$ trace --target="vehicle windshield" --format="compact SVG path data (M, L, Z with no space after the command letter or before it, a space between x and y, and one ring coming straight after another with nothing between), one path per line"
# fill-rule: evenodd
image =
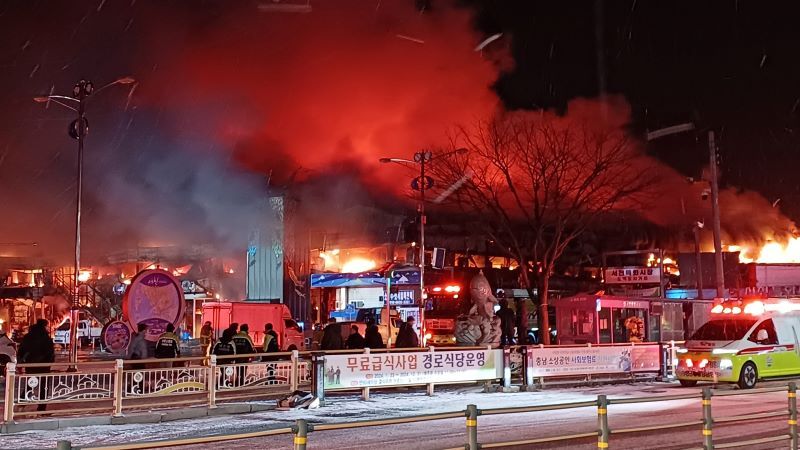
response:
M692 335L691 340L729 341L738 340L743 338L748 330L756 323L757 319L750 319L742 318L740 319L716 319L708 322L702 326Z
M70 321L65 321L64 323L60 325L57 329L59 331L66 331L70 330Z

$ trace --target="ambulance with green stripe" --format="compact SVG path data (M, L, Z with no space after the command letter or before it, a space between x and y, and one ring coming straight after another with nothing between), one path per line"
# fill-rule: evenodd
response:
M675 365L677 378L683 386L694 386L700 381L737 383L743 389L753 388L759 380L779 377L800 376L800 301L784 299L768 299L749 301L729 301L715 305L711 311L710 320L698 329L686 343L684 348L677 349Z

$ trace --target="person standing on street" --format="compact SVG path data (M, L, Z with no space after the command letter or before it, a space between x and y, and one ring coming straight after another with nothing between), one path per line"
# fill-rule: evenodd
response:
M250 354L254 353L254 345L252 339L249 335L249 324L242 324L239 332L234 335L233 339L236 349L237 354ZM236 360L239 362L248 362L248 359Z
M139 323L137 327L137 331L132 338L128 348L128 352L125 359L134 360L146 359L149 357L147 343L145 338L148 326L144 323ZM144 368L144 364L138 363L140 364L133 364L132 368L135 370L139 370Z
M211 345L213 338L213 334L214 330L210 321L206 321L202 328L201 327L200 336L201 344L205 350L204 349L204 354L208 354L210 350Z
M340 325L334 319L330 319L328 325L325 327L321 343L321 350L340 350L344 348L344 343L342 337Z
M265 324L264 337L264 341L262 347L262 351L266 353L273 353L279 351L279 346L277 333L274 331L272 322Z
M44 319L39 319L30 329L28 333L23 339L19 349L19 361L24 364L41 363L53 363L55 359L54 345L47 328L49 322ZM40 377L38 387L38 400L41 401L45 400L48 388L46 379ZM50 372L50 366L43 366L41 367L30 367L25 370L26 374L44 374ZM40 403L37 407L37 411L46 411L46 403Z
M236 355L242 355L251 354L255 352L253 342L249 334L249 324L241 324L240 331L233 336L233 341L236 348ZM247 366L242 365L249 362L251 358L237 358L235 362L237 363L237 382L239 386L244 385Z
M351 325L351 333L348 337L346 343L346 347L349 349L363 349L365 346L365 339L359 332L358 325Z
M157 341L155 351L155 358L176 358L180 357L180 338L174 333L175 329L174 325L170 323L166 328L166 332L160 335ZM165 363L164 367L173 367L181 363Z
M0 376L5 376L6 372L6 367L9 362L17 362L16 358L17 350L17 344L8 337L5 330L0 330Z
M262 351L265 353L275 353L280 351L277 333L274 331L272 322L265 324L264 339L262 347ZM268 378L269 382L275 380L276 365L275 363L267 364ZM269 357L265 356L261 358L262 362L276 361L277 357Z
M365 334L365 347L372 349L376 349L385 348L385 344L382 337L380 333L379 327L373 322L367 322L367 328Z
M233 334L230 328L224 330L219 340L213 347L211 354L218 356L228 356L237 354L235 344L233 341ZM219 367L220 373L218 379L218 386L229 385L228 378L225 373L225 367ZM222 366L230 364L235 360L226 358L218 361L218 365Z
M149 352L146 337L148 326L144 323L139 323L137 327L137 331L132 338L129 344L126 359L131 360L138 360L147 359L149 356ZM143 392L144 381L142 376L138 382L134 381L133 390L132 388L133 393L142 394ZM145 369L145 364L141 363L135 363L130 365L130 369L134 371ZM135 380L136 376L133 377Z
M509 308L508 301L504 298L500 298L499 303L500 307L496 313L497 317L499 317L501 322L501 338L500 342L501 346L514 345L515 325L516 320L515 318L515 314L513 310Z
M409 316L406 322L402 324L398 333L397 339L395 347L400 348L410 348L419 347L419 339L416 331L414 328L415 320L414 316Z

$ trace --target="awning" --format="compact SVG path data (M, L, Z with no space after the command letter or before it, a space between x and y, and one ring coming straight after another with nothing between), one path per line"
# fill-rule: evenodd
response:
M311 288L348 287L385 287L386 283L386 279L377 271L370 271L359 273L329 273L311 274ZM413 285L418 285L420 278L419 270L396 270L392 272L392 280L391 282L393 286Z

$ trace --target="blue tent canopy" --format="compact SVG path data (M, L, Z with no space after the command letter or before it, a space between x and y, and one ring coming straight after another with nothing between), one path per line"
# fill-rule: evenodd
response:
M311 288L344 287L385 287L386 283L386 279L378 271L368 271L370 272L352 273L327 273L311 274ZM418 285L420 278L419 269L415 270L396 270L391 272L392 278L392 285L402 286L403 285Z

